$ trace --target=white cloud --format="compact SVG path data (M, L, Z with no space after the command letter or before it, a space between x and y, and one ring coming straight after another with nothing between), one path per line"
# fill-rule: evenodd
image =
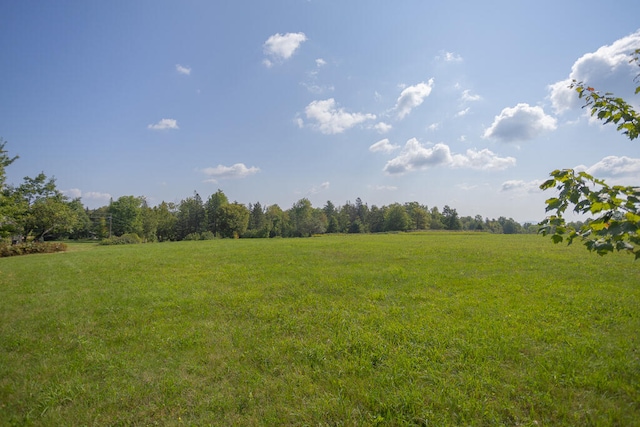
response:
M439 129L440 127L440 123L433 123L426 128L431 131L435 131Z
M326 65L326 61L324 59L320 58L319 58L315 60L316 64L317 67L321 67Z
M380 122L375 125L374 124L374 128L378 133L383 134L388 132L392 129L392 125L388 124L384 122Z
M311 120L315 121L315 127L321 132L325 134L337 134L349 129L358 124L368 120L373 120L377 117L373 114L353 113L346 112L343 108L338 108L334 99L332 98L325 100L320 100L312 101L305 109L306 117Z
M461 98L463 102L471 102L478 101L482 99L480 95L476 95L472 94L470 90L464 90L462 94Z
M395 145L390 143L389 139L385 138L373 144L369 147L369 151L374 152L381 152L388 153L392 152L396 150L401 147L399 145Z
M112 195L108 193L96 192L87 192L83 194L84 199L101 200L110 200L112 197Z
M590 167L586 168L586 172L596 177L629 178L633 178L637 181L640 177L640 158L632 158L625 156L620 157L616 156L607 156Z
M231 166L218 165L217 167L211 167L203 169L202 172L210 178L204 182L209 182L218 183L217 179L222 179L243 178L257 173L261 170L256 167L247 168L243 163L237 163Z
M465 154L452 154L450 148L445 144L440 143L436 144L432 147L424 147L417 139L413 138L408 140L400 155L387 162L383 170L388 174L401 174L412 171L426 169L430 167L443 166L454 168L466 168L482 170L501 170L515 165L516 161L514 158L510 157L503 158L499 157L489 150L485 149L479 151L471 149L467 150Z
M466 115L470 111L470 107L465 108L467 109L462 110L455 114L455 117L462 117Z
M525 193L527 194L532 193L538 193L542 191L539 187L545 181L541 180L526 181L518 180L510 180L503 182L500 191L504 192Z
M318 186L314 186L309 190L309 194L317 194L323 191L324 191L328 190L330 186L330 182L326 181L328 182L324 182Z
M180 74L186 75L190 75L191 71L191 68L189 67L183 66L179 64L176 64L176 71Z
M442 51L440 55L435 58L438 59L442 60L446 62L462 62L463 58L458 54L451 52Z
M398 113L398 118L402 119L411 112L412 109L422 104L425 98L429 96L432 90L434 82L433 77L426 83L422 82L416 85L407 87L403 89L396 103L395 109Z
M82 195L81 189L73 188L71 189L62 191L63 194L68 197L72 199L80 198Z
M290 33L282 34L278 33L270 36L264 44L263 47L265 55L269 56L272 59L266 59L262 62L269 67L273 65L273 61L279 62L288 59L292 56L302 43L306 41L307 37L304 33L300 32L301 33Z
M465 154L456 154L452 156L452 160L451 167L468 168L482 170L502 170L516 165L516 159L512 157L499 157L494 153L486 148L478 151L474 149L468 149Z
M370 188L376 191L395 191L399 188L396 186L391 186L380 185L376 186L367 186Z
M623 97L633 93L633 79L637 72L637 66L629 63L630 55L640 44L640 29L634 33L615 41L610 45L602 46L594 52L585 54L574 62L569 77L548 86L549 96L555 112L559 114L569 109L577 107L582 104L575 91L568 87L573 80L585 82L586 84L604 92L613 92Z
M500 115L496 116L493 123L484 133L484 138L494 138L506 142L512 142L522 140L528 140L536 137L544 131L556 130L557 119L545 114L542 108L538 106L531 106L525 103L519 103L515 107L503 109Z
M149 124L147 129L156 130L178 129L180 129L179 128L175 119L163 119L158 122L159 123L153 124Z

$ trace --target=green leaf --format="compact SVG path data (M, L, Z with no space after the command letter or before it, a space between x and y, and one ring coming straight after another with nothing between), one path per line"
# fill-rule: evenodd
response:
M554 234L551 238L554 244L557 244L562 242L563 240L563 236L556 234Z

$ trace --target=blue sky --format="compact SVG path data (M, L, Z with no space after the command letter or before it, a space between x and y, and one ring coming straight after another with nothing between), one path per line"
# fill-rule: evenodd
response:
M640 146L618 134L614 127L592 122L567 86L572 77L638 102L632 91L638 68L628 64L627 52L640 46L640 4L635 0L605 3L593 1L498 1L486 2L284 0L262 1L80 1L55 2L7 1L0 3L0 132L11 155L21 156L7 171L8 183L19 184L24 176L54 175L59 189L94 209L124 195L145 196L152 206L164 200L177 202L197 192L205 199L219 188L231 199L243 203L279 204L284 210L305 196L318 208L330 200L339 206L358 197L371 206L417 201L430 207L450 205L462 215L505 216L521 221L543 219L545 199L554 194L536 189L552 169L574 167L585 169L610 182L630 185L640 182Z

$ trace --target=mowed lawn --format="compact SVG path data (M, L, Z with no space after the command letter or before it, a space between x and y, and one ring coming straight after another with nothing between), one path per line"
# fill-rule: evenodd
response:
M72 245L68 253L0 258L0 425L92 426L201 425L237 426L288 425L558 426L640 426L640 263L621 253L599 257L580 246L553 245L548 238L532 235L495 235L475 233L417 233L409 234L328 236L304 239L221 240L121 246Z

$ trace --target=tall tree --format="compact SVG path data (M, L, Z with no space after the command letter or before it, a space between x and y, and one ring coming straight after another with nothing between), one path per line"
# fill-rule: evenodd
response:
M397 203L390 205L385 213L385 231L408 231L411 225L411 220L404 206Z
M174 203L168 203L163 201L160 205L154 207L155 214L157 221L157 230L156 232L158 240L162 242L167 241L176 240L177 236L176 232L177 214L177 208Z
M223 191L219 189L207 199L205 206L207 217L208 224L207 225L207 229L216 235L219 233L219 221L220 217L219 211L222 206L229 204L228 197L222 192Z
M201 198L197 192L194 192L194 196L186 199L182 200L178 208L176 227L176 231L178 240L184 239L187 235L195 233L201 233L207 230L207 213Z
M125 234L136 234L141 237L143 233L141 206L142 208L143 198L130 195L119 197L116 201L112 201L106 211L112 216L112 234L118 236Z
M241 237L247 229L249 221L250 213L246 206L238 203L233 203L224 205L220 208L218 213L219 217L219 232L222 237L237 238Z
M459 230L462 228L458 214L455 208L451 208L447 205L445 205L442 212L442 222L447 230Z

